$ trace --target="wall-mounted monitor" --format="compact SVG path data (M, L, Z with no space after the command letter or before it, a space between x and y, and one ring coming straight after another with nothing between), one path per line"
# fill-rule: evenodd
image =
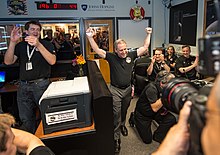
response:
M0 27L0 51L3 50L7 50L7 39L6 41L7 35L6 34L5 27Z
M185 44L194 46L196 45L196 41L197 23L197 16L198 4L198 0L194 0L192 1L186 2L178 5L172 6L170 9L170 13L169 32L169 42L175 44Z

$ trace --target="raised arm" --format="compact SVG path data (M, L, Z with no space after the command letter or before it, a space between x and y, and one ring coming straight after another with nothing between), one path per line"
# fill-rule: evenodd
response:
M143 46L138 48L137 51L137 55L140 56L146 53L148 53L148 49L150 44L151 34L152 32L152 28L148 27L146 28L145 29L146 33L147 33L144 41L144 45Z
M95 35L95 31L91 28L88 28L86 31L86 35L90 43L91 47L101 58L105 58L106 56L106 51L102 49L99 48L93 37Z
M155 62L155 56L156 58L155 54L151 59L151 62L147 69L147 74L150 75L151 75L153 70L153 66Z
M170 72L170 67L166 64L164 56L164 54L161 54L160 57L163 67L167 72Z
M17 56L14 55L15 46L20 38L21 31L19 27L14 27L11 33L10 38L10 42L7 50L4 56L4 63L8 65L15 63L16 59L17 61Z

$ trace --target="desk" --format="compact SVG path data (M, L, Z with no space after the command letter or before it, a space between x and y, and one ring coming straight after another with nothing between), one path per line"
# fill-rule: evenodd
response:
M38 130L36 133L48 147L52 149L53 152L57 155L61 155L65 152L72 152L68 154L93 155L114 155L114 134L113 115L113 111L112 96L105 82L99 69L94 61L87 61L89 83L92 91L92 101L94 124L90 127L86 128L85 131L75 131L71 135L72 130L68 130L68 134L63 131L57 133L55 136L53 132L52 135L42 135L42 125L41 127L41 131Z
M5 93L17 92L18 86L18 85L11 84L7 82L7 84L6 82L2 88L0 88L0 94Z
M17 92L19 85L17 84L13 84L8 82L7 81L1 89L0 87L0 94L1 96L0 101L1 99L0 104L1 102L3 112L12 114L15 118L17 122L18 121L20 120L19 118L19 114L17 104ZM59 80L62 80L66 78L62 77L58 77L60 78L56 77L58 78L50 78L51 82Z
M43 125L42 121L41 121L35 133L36 136L41 139L52 139L56 137L60 137L67 136L75 135L79 136L81 134L85 134L95 132L95 129L94 120L91 126L82 128L76 128L67 130L59 131L48 134L45 135L43 131Z
M9 83L5 83L3 87L0 90L1 99L0 103L1 101L2 110L3 112L12 114L15 118L17 122L18 121L20 120L19 118L19 114L17 104L17 93L18 85L11 84Z

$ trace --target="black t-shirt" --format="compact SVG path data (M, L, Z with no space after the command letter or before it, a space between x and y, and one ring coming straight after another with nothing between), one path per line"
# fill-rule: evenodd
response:
M55 155L48 147L44 146L39 146L35 148L30 152L30 155Z
M157 75L160 71L165 70L164 67L164 65L162 65L162 62L155 62L153 65L153 70L151 74L152 75L148 75L149 80L151 81L155 81Z
M156 102L160 97L160 92L157 88L155 83L154 82L150 82L144 89L141 94L136 104L136 106L135 110L136 110L141 114L147 117L148 116L150 116L155 113L153 111L150 104L152 104Z
M66 40L61 44L59 45L61 46L59 50L61 52L73 52L74 50L73 44L69 41L66 41Z
M35 49L30 61L32 64L32 70L26 70L26 63L28 62L27 47L28 45L29 47L29 52L30 54L33 48L27 44L28 43L24 41L19 43L15 46L15 54L18 58L20 67L20 80L33 80L41 78L46 78L50 77L51 69L51 65L48 63L37 49ZM54 53L54 48L53 44L45 40L40 40L41 44L51 53Z
M176 61L175 69L175 73L177 77L182 77L192 80L196 79L196 74L197 72L195 68L194 68L191 70L185 73L181 73L179 70L179 68L183 67L187 67L193 64L196 58L195 56L189 56L189 58L183 57L185 56L180 56Z
M177 56L174 54L169 58L169 55L165 55L166 64L170 67L170 71L174 71L174 68L170 66L172 65L170 64L176 63Z
M129 52L128 53L126 58L120 58L116 53L106 52L106 59L109 63L110 69L110 74L111 84L113 85L122 87L127 86L130 84L131 84L131 75L134 63L135 58L137 58L137 50Z

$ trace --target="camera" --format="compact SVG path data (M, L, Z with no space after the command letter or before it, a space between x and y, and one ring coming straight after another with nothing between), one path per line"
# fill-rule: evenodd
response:
M205 106L208 96L208 94L204 94L204 89L210 89L209 85L206 86L206 83L202 84L197 81L195 81L193 82L183 78L173 78L175 79L171 79L168 83L163 89L162 94L162 101L163 105L171 111L178 114L181 109L186 101L188 100L192 101L196 105Z
M189 119L190 129L190 148L188 154L198 155L202 155L203 153L201 145L201 133L203 128L205 124L205 119L206 101L207 103L209 93L212 87L212 85L211 84L207 84L203 86L198 86L198 84L193 82L186 79L176 78L174 78L169 81L167 85L163 88L162 92L162 96L161 98L163 106L165 107L172 112L179 114L180 111L184 104L188 100L192 102L192 106L190 115Z
M216 34L211 36L207 35L203 38L201 38L198 40L199 54L199 71L202 75L215 76L220 72L220 34Z

